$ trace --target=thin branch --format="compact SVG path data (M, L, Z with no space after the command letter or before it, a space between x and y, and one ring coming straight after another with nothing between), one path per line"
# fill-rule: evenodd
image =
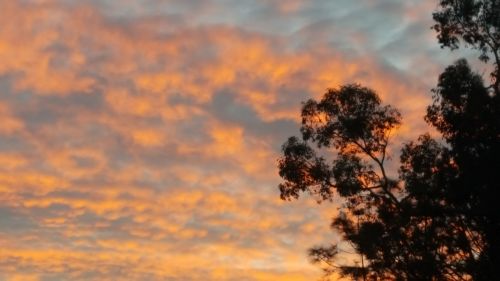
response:
M382 191L383 189L384 193L388 195L393 202L399 207L400 203L398 199L389 191L389 185L388 187L389 180L386 174L386 172L383 164L380 160L364 147L356 141L352 139L352 143L353 143L357 146L367 155L374 161L377 163L381 171L383 178Z

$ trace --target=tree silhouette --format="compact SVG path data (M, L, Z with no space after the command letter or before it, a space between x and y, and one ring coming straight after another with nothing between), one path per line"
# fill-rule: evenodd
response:
M406 144L402 152L399 179L391 179L386 171L387 148L391 131L399 125L401 120L399 112L390 106L383 106L374 91L357 85L349 85L336 89L329 89L321 101L308 100L302 108L302 139L291 137L283 146L283 156L279 161L280 175L285 181L280 185L281 197L285 199L297 198L302 191L312 193L319 201L332 199L336 194L346 200L332 224L368 263L359 265L335 265L335 259L339 250L336 245L314 248L309 251L313 261L326 263L325 273L335 272L358 279L375 280L449 280L446 276L459 277L465 273L464 260L472 258L471 239L459 230L465 227L461 220L451 210L444 216L446 188L452 175L457 172L449 151L425 134L415 143ZM326 157L331 148L335 148L335 155L330 163Z
M442 133L442 141L433 140L429 135L423 135L415 141L404 145L400 155L399 175L394 178L389 177L385 166L391 132L401 124L401 116L396 109L383 105L374 91L356 84L346 85L336 89L329 89L320 101L310 100L303 104L302 114L301 138L292 137L282 146L283 155L279 160L279 174L285 181L279 185L282 200L297 198L301 192L308 192L321 202L338 196L344 199L338 215L331 224L353 248L360 257L360 263L336 264L336 258L342 250L336 245L312 248L309 253L313 262L323 264L326 276L334 272L359 280L496 280L500 274L500 207L497 201L500 196L500 179L498 173L500 166L500 95L499 91L500 1L443 1L434 15L439 42L445 47L458 48L460 40L481 51L481 59L486 62L491 55L494 59L491 85L487 86L480 75L473 72L465 60L460 60L450 66L440 75L437 86L433 91L433 104L428 107L425 120Z
M496 201L500 194L500 188L498 172L500 166L499 157L500 153L500 0L482 0L450 1L440 1L439 8L433 15L436 22L435 29L442 47L458 48L461 41L481 52L480 59L485 62L492 61L491 84L485 87L480 76L471 72L463 60L457 67L448 69L440 76L440 83L435 91L435 102L428 110L426 119L442 133L445 140L452 146L450 150L460 172L453 185L454 190L448 194L455 196L450 201L463 211L468 226L481 234L481 250L473 267L475 268L474 280L496 280L500 274L500 210Z
M442 47L448 47L452 49L459 49L460 40L473 48L477 49L481 52L480 59L486 63L492 58L494 69L491 75L493 82L494 89L498 95L500 83L500 73L499 69L500 63L500 2L496 0L439 0L439 9L433 13L433 17L436 23L433 27L438 33L438 40Z

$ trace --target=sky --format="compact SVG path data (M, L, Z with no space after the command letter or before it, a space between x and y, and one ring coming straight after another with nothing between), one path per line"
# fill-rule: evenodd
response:
M289 136L298 135L301 102L311 98L320 98L326 89L356 82L376 90L384 102L398 108L403 114L403 124L393 137L392 154L396 160L400 144L430 130L423 118L439 73L461 55L440 48L430 27L437 1L429 0L98 0L87 1L67 0L0 0L0 209L0 277L1 281L124 280L210 281L215 280L261 281L274 280L300 281L315 280L321 276L321 270L308 262L307 248L339 242L340 237L329 229L330 220L336 213L339 202L317 204L314 199L306 195L295 201L285 202L279 199L277 162L281 145Z

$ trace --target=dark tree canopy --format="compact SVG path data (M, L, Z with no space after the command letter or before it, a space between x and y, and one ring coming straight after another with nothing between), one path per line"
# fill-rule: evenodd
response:
M474 265L482 270L477 272L475 280L491 280L500 275L500 242L498 238L500 234L500 210L497 199L500 195L500 177L498 173L500 166L500 96L489 93L480 76L472 72L464 60L460 60L455 65L449 66L440 77L438 86L434 91L434 104L428 107L426 119L441 132L444 139L450 146L449 152L457 169L455 177L446 194L448 204L455 207L457 213L462 215L469 229L476 233L483 234L479 239L483 242L477 254L478 258Z
M459 60L447 68L439 77L437 86L433 91L433 102L427 109L425 120L442 134L442 140L434 140L427 134L420 136L417 140L404 145L400 154L400 166L397 177L391 178L386 170L387 151L391 134L401 123L401 116L395 108L383 104L374 91L356 84L347 85L334 89L328 89L321 100L309 100L303 104L302 113L301 137L291 137L282 147L283 155L279 160L279 172L284 181L280 184L281 198L287 200L299 197L302 192L311 193L319 202L338 197L344 199L338 216L333 219L332 225L352 247L357 256L358 263L338 264L335 259L344 251L338 244L312 248L309 253L312 261L323 265L326 276L335 272L355 280L413 280L417 281L454 280L498 280L500 273L500 177L500 75L499 67L500 29L500 2L495 0L441 0L434 16L439 41L443 47L458 48L461 40L481 52L481 59L486 62L493 57L492 85L486 85L482 77L473 71L465 60Z
M286 181L280 185L282 199L297 198L301 191L308 191L313 194L320 196L321 200L331 199L335 191L344 196L349 196L364 191L384 188L388 190L393 187L387 178L383 179L374 171L374 167L358 156L362 153L368 155L375 164L383 169L390 130L400 124L400 113L389 106L381 106L379 97L372 90L356 85L348 85L337 89L329 89L320 102L309 100L304 104L302 112L302 140L292 136L283 146L284 157L279 161L280 175ZM332 147L338 150L338 158L330 164L321 156L316 154L315 150L308 145L308 140L316 143L318 148L325 147Z
M383 106L375 92L358 85L349 85L336 89L329 89L321 101L308 100L304 105L302 112L302 138L292 137L283 146L283 157L279 160L280 175L285 180L280 186L282 199L297 198L301 192L308 192L317 196L318 200L329 200L336 195L345 199L339 216L334 219L332 224L363 258L367 264L334 265L335 258L340 251L336 245L313 248L310 252L312 260L333 265L325 268L326 273L338 272L345 276L370 280L455 280L466 272L464 260L472 259L474 253L470 245L471 236L456 233L466 226L447 204L446 192L457 170L447 149L425 134L418 141L407 144L402 151L399 178L393 179L388 176L384 165L387 158L387 149L390 134L401 122L400 112L389 106ZM332 147L337 154L331 162L321 155L330 152Z
M496 93L498 94L500 83L500 74L499 70L500 58L500 1L496 0L439 0L439 9L433 13L433 17L436 23L433 27L438 33L438 40L442 47L448 47L452 49L457 49L461 40L468 45L480 51L480 59L486 62L493 58L494 69L491 75L493 79Z

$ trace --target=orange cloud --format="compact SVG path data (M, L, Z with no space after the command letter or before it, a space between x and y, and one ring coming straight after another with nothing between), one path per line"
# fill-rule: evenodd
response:
M318 206L306 200L285 204L278 200L276 161L283 134L297 134L286 127L299 121L300 102L308 98L321 96L326 88L352 82L359 82L376 89L384 100L403 108L406 120L397 137L406 138L427 127L419 121L427 100L422 92L426 87L419 81L408 81L401 73L382 64L370 55L350 56L325 44L292 44L302 32L289 36L275 36L224 25L203 26L185 23L180 19L137 17L133 19L108 14L105 8L66 1L4 1L0 3L0 80L2 101L0 107L0 212L6 223L0 229L0 280L185 280L311 280L319 276L319 270L308 263L305 253L311 242L328 242L337 237L329 232L328 222L336 208L329 205ZM297 0L285 5L272 0L264 2L282 15L291 15L301 10L307 2Z
M11 134L15 132L17 132L23 129L24 128L24 124L20 119L15 117L9 109L7 105L5 104L1 104L0 102L0 117L2 121L2 123L0 126L0 134Z

